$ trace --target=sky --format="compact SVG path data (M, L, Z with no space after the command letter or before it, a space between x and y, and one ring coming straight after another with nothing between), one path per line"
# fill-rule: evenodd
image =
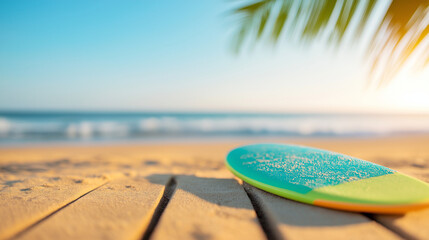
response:
M429 71L400 73L389 85L380 89L367 86L367 77L361 47L345 46L336 51L322 44L307 46L281 41L274 47L262 44L236 55L230 49L234 28L234 20L227 16L232 7L230 1L168 0L149 1L145 0L116 1L106 0L83 0L47 1L1 0L0 5L0 110L140 111L275 112L342 112L429 113Z

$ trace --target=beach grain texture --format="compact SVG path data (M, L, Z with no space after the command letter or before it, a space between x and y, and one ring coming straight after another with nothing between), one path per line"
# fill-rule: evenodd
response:
M224 159L229 150L242 145L261 141L243 140L219 143L194 143L139 145L48 146L4 148L0 149L0 229L0 239L181 239L281 239L429 239L429 209L412 212L402 215L375 215L346 212L312 206L281 198L255 188L234 177L225 167ZM429 182L429 136L402 136L385 138L273 139L268 142L274 142L303 145L325 149L353 156L386 166L425 181Z

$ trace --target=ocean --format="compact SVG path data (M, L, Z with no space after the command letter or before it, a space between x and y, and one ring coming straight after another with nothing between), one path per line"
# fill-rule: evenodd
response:
M72 143L105 142L159 141L168 140L177 141L189 139L214 139L259 137L263 138L282 137L363 137L429 133L429 115L389 115L367 114L257 114L229 113L161 113L119 112L0 112L0 145L5 145L27 143L55 143L68 142Z

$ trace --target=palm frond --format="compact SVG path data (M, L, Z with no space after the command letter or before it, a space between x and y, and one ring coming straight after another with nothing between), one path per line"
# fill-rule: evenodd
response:
M293 33L299 24L305 24L297 34L303 43L314 41L323 32L327 33L332 44L337 46L343 41L347 31L350 31L351 19L358 18L357 26L352 34L356 40L361 36L367 26L371 15L374 11L377 4L377 0L368 0L363 3L358 0L318 0L314 1L298 0L261 0L251 2L236 9L233 14L240 16L239 25L236 37L236 52L243 47L243 42L247 39L254 41L261 41L266 33L272 43L276 44L285 30L285 26L289 25L287 35ZM406 64L408 57L416 53L429 34L428 21L424 21L425 17L429 12L429 0L392 0L378 29L373 37L373 40L368 47L368 51L372 58L372 67L369 77L374 78L374 73L381 70L382 74L376 79L381 84L388 83L402 68ZM429 51L425 50L421 55L423 67L428 66ZM382 62L382 57L389 60ZM332 21L334 26L328 27ZM361 8L359 4L364 4Z

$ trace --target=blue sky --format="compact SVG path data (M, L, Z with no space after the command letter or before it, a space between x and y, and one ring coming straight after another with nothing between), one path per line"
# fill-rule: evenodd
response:
M336 54L319 44L309 47L282 42L275 48L261 44L252 51L247 51L237 56L232 54L229 47L234 23L226 14L232 5L226 1L171 0L143 1L76 0L70 1L44 1L2 0L0 4L0 109L15 110L121 110L162 111L252 111L283 112L429 112L429 86L426 81L427 71L418 75L403 74L392 84L381 90L367 89L358 48L346 48Z

